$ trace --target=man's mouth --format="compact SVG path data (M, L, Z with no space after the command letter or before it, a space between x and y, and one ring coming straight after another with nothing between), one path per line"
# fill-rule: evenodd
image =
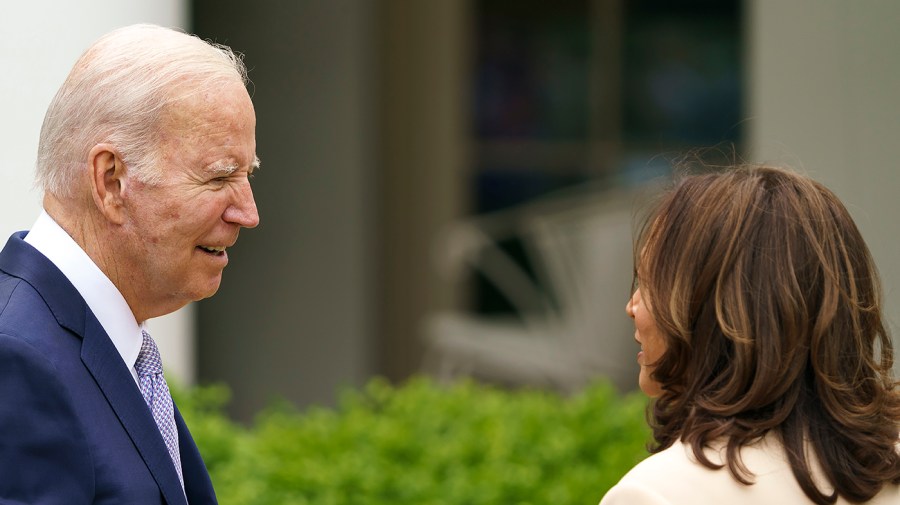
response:
M226 247L224 246L203 246L201 245L196 247L209 254L220 256L224 254Z

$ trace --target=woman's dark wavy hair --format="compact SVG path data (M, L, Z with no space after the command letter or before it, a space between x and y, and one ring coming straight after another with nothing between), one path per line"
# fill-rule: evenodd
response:
M656 364L652 377L662 385L662 392L652 405L650 420L658 453L681 438L705 467L721 468L703 453L713 440L727 440L725 463L734 479L751 485L753 476L740 459L740 449L773 431L782 441L795 478L806 495L817 504L834 503L839 495L855 503L873 498L887 482L900 483L900 456L896 450L900 431L900 389L892 376L893 347L882 318L879 280L868 248L846 209L831 191L805 176L774 167L742 166L718 172L681 177L658 203L640 231L634 253L642 293L649 298L651 312L667 342L667 350ZM812 478L810 452L818 460L833 491L819 489Z

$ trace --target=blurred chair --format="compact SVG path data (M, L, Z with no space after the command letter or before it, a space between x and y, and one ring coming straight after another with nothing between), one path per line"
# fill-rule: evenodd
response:
M515 387L542 387L570 394L600 376L608 376L621 391L636 388L638 371L635 359L638 349L633 340L633 326L624 311L632 280L632 229L637 189L600 190L586 186L509 210L456 222L439 235L435 245L437 266L449 281L462 279L467 269L478 270L512 305L516 315L504 318L461 312L432 313L424 322L426 349L425 369L443 381L465 376ZM522 241L535 274L536 281L497 244L513 235Z

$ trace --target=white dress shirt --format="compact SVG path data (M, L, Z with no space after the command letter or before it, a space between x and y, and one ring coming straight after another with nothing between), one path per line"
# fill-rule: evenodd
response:
M143 342L143 325L138 323L123 296L112 282L91 259L87 253L43 210L24 240L45 256L66 276L83 298L106 332L137 383L138 380L135 364Z

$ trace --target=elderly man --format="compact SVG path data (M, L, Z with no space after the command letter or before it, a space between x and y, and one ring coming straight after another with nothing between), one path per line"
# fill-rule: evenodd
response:
M143 322L215 293L228 260L226 248L234 244L242 227L255 227L259 220L248 178L259 163L255 153L255 113L246 89L246 70L230 50L175 31L146 24L119 29L101 38L81 56L48 108L40 135L37 180L44 192L43 211L30 231L14 234L0 253L0 503L43 504L216 504L213 488L195 443L172 401L164 379L158 351Z

